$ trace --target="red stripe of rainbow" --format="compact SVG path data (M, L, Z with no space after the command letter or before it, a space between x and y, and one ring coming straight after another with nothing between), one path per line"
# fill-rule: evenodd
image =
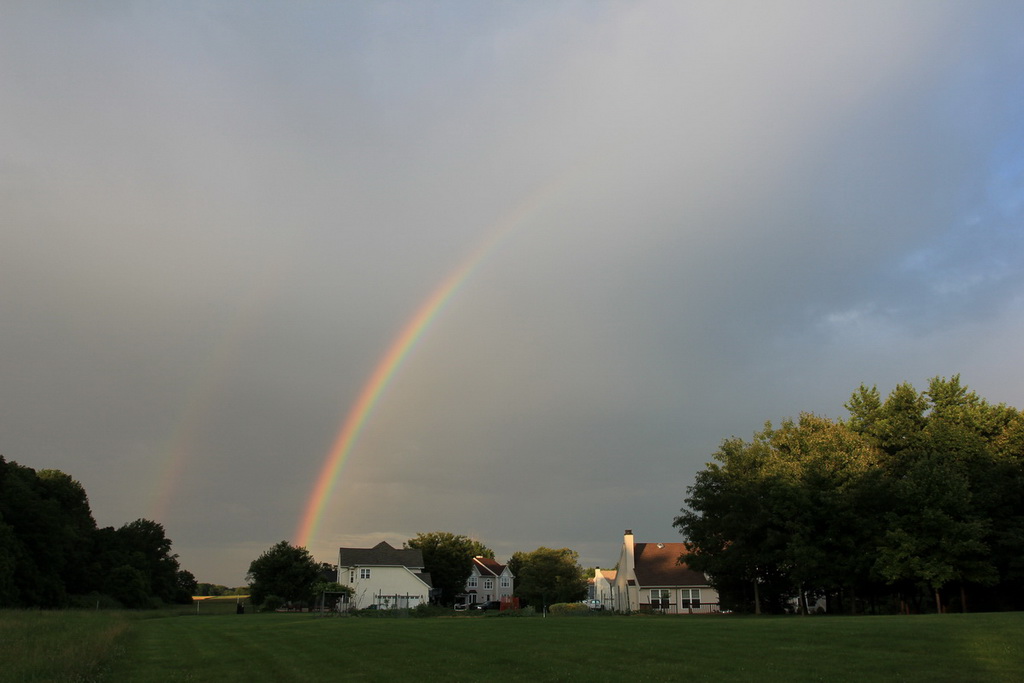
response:
M419 307L410 321L405 325L376 366L347 415L327 455L295 534L295 545L306 548L315 535L326 505L331 497L343 464L350 453L378 400L411 350L430 324L457 290L506 235L559 187L563 183L556 180L531 195L491 230L485 241L451 273L441 283Z

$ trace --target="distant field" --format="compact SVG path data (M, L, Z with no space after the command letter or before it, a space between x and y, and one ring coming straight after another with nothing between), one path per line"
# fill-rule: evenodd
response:
M247 596L202 596L193 598L195 604L185 607L173 607L168 609L177 614L197 614L201 615L222 614L235 614L239 603L243 604L245 610L249 611L251 607Z
M1024 664L1024 613L866 617L613 616L579 617L322 618L311 614L205 615L201 614L147 618L142 615L95 614L93 626L131 624L96 675L62 678L34 677L22 667L18 678L0 674L0 680L221 681L288 681L337 679L375 681L410 680L480 681L486 679L544 681L678 680L683 681L1021 681ZM46 649L27 647L0 648L0 662L29 653L37 657ZM5 629L13 613L0 613L0 629ZM47 650L61 649L52 640Z

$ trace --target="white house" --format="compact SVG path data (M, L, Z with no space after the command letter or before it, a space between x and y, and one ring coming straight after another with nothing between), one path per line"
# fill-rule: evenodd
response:
M718 595L703 573L691 569L678 558L689 551L685 543L635 543L632 530L625 530L613 591L617 611L625 612L653 610L673 614L705 613L718 611Z
M339 548L338 583L353 588L350 609L362 609L372 606L382 609L399 608L410 608L429 601L432 586L430 576L425 570L421 551L416 549L396 549L386 542L382 542L372 548Z
M615 584L617 571L613 569L604 569L596 568L592 582L593 592L591 598L600 602L601 606L606 610L616 610L616 599Z
M466 584L464 597L467 604L497 601L512 597L514 588L514 578L507 565L502 565L493 559L480 556L475 556L471 562L471 572Z

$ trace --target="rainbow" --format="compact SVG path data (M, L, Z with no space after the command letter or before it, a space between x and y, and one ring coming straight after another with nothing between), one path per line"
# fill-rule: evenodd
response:
M295 545L305 548L315 535L326 505L331 498L344 462L351 452L376 404L419 339L461 286L514 228L520 224L563 184L563 176L531 194L492 228L479 246L450 273L442 281L419 307L394 339L363 386L355 402L347 414L321 468L295 534Z
M240 343L260 316L270 298L269 293L275 289L294 268L294 257L287 256L262 269L259 284L249 289L249 293L222 326L209 354L197 368L196 377L188 397L163 448L164 452L154 462L158 470L152 478L152 488L147 497L149 501L148 518L167 525L175 503L179 497L183 479L188 472L196 450L196 441L204 420L210 413L217 399L217 390L228 374Z

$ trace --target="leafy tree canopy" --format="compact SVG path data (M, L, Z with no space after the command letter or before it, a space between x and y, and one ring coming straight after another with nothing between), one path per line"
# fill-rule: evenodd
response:
M988 403L954 378L933 378L923 393L906 383L898 385L883 402L876 387L859 386L846 404L850 418L840 422L809 414L774 427L769 423L748 442L737 438L726 439L705 469L698 473L675 524L694 548L685 561L712 577L729 607L750 607L751 592L777 605L787 596L820 595L837 597L896 590L904 602L916 591L930 592L941 608L941 590L958 587L963 608L969 591L1002 583L1004 596L1020 595L1024 585L1019 557L1024 556L1024 418L1017 409Z
M585 598L587 590L587 580L585 572L578 562L578 553L568 548L555 549L541 547L531 552L517 552L509 559L509 569L515 577L515 595L536 606L567 602L574 602Z
M80 483L65 473L52 469L34 470L6 460L0 455L0 607L63 607L73 603L73 596L105 593L131 607L149 606L152 602L191 601L188 581L182 583L176 556L171 553L171 543L160 524L141 519L118 528L97 529L85 490Z
M304 547L291 546L287 541L280 541L251 562L246 578L249 582L251 598L254 604L261 605L271 596L276 596L288 602L308 602L312 601L314 584L321 579L321 567Z
M430 574L433 585L440 592L440 601L444 604L452 604L458 594L464 592L466 583L472 571L471 562L473 557L480 556L494 558L494 552L479 542L463 535L459 535L448 532L435 531L418 534L404 543L404 548L419 549L422 553L426 571Z

